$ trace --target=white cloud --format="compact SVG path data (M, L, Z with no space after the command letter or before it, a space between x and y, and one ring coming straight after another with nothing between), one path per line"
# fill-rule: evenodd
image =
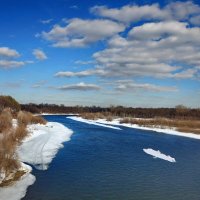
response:
M66 25L64 26L56 25L48 32L42 32L41 36L45 39L50 41L52 42L54 47L83 47L94 42L100 41L110 37L116 34L117 33L124 31L125 28L124 25L108 20L97 19L91 20L85 20L77 18L73 18L75 19L68 20Z
M57 77L85 77L95 75L104 75L105 71L104 73L104 70L96 68L95 69L91 69L78 72L64 71L58 72L54 75Z
M92 7L90 11L95 14L104 17L116 20L122 22L127 23L136 22L141 20L145 20L149 21L154 20L184 20L194 16L200 13L200 6L190 1L183 2L179 1L175 2L172 2L162 8L157 4L147 5L137 6L139 5L126 5L120 8L109 8L105 6L96 6Z
M119 83L115 89L119 91L135 91L137 90L142 91L140 90L146 91L163 92L174 92L178 91L176 87L170 87L162 86L146 83L138 83L132 82L128 81L130 82L123 82Z
M9 48L7 47L0 47L0 56L7 57L16 58L14 57L18 57L21 55L14 49Z
M94 75L108 77L125 77L148 76L159 78L172 78L183 79L194 78L199 75L200 57L200 28L196 27L190 28L186 23L174 21L163 21L165 22L150 23L146 23L142 25L134 27L130 30L127 37L123 37L118 35L112 37L108 42L108 46L103 50L92 54L96 64L95 68L77 72L60 72L55 75L59 77L84 77Z
M0 60L0 68L2 68L7 69L20 67L25 65L27 63L23 61L19 61L5 60Z
M37 58L36 59L40 60L44 60L48 58L47 57L46 55L42 50L38 49L34 49L33 51L33 55Z
M109 8L105 6L95 6L90 9L91 12L97 15L120 21L121 22L127 23L134 22L141 20L148 19L150 20L155 19L165 18L167 13L161 11L161 10L158 4L154 4L152 5L146 5L142 6L132 5L127 5L120 8Z
M200 15L198 15L193 17L190 19L190 22L195 25L200 25Z
M200 13L200 6L196 4L195 5L192 1L180 2L182 1L178 1L176 2L172 2L168 5L167 5L165 9L169 14L172 19L180 20L184 20L188 19L193 16Z
M94 84L87 84L83 82L80 83L76 84L66 85L59 87L56 89L63 90L75 90L84 91L95 90L99 90L102 88Z

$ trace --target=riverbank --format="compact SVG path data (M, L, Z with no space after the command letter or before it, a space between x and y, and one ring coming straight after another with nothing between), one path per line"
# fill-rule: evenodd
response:
M56 155L59 149L63 147L63 143L70 140L70 138L73 132L71 130L59 123L53 122L49 122L45 125L41 124L32 124L27 126L28 136L23 140L21 144L17 149L17 154L22 166L18 171L25 172L16 180L10 181L8 185L3 185L5 186L0 188L0 196L2 200L19 200L25 196L27 190L30 185L34 184L35 178L31 173L32 169L29 165L25 165L23 162L31 165L40 170L46 170L53 159Z
M96 123L109 125L114 126L126 127L131 128L144 130L148 130L157 132L162 133L179 136L184 137L186 137L196 139L200 139L200 135L189 132L186 133L184 132L177 131L175 127L169 127L165 126L164 128L154 127L149 127L141 126L137 124L126 123L122 123L120 122L124 119L122 118L118 118L110 120L112 121L107 121L107 119L83 119L82 117L78 117L74 116L76 117L67 117L75 120L83 121L88 121L89 123L94 122Z

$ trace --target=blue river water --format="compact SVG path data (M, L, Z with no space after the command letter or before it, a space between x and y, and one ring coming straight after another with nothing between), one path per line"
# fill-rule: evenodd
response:
M70 141L63 144L64 148L60 149L47 171L41 171L34 169L33 173L36 177L36 182L28 190L26 196L23 200L200 200L200 140L198 140L158 133L151 131L146 131L122 127L122 131L83 123L67 119L66 116L44 116L49 121L53 121L61 123L74 131ZM142 148L151 148L162 152L175 158L177 162L171 163L160 159L156 159L151 156L144 153Z

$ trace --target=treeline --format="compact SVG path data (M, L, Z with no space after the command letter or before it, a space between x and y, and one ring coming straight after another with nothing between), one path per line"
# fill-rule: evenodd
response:
M200 109L196 109L188 108L182 105L179 105L174 108L137 108L118 106L112 106L105 108L95 106L89 107L77 106L71 107L73 106L68 106L52 104L21 104L21 109L29 112L36 113L76 113L80 114L85 113L102 113L108 116L108 115L122 117L146 118L148 118L163 117L173 119L177 118L182 119L200 119Z

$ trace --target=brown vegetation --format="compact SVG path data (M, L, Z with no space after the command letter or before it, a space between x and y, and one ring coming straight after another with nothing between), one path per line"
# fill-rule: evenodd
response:
M190 132L198 134L200 134L200 121L196 120L185 120L177 119L173 120L164 118L144 119L143 119L125 118L121 120L120 123L125 123L136 124L141 126L150 127L166 128L170 127L171 128L177 128L175 129L181 132Z
M3 181L0 185L0 187L6 186L14 181L19 179L24 173L23 171L19 172L20 164L20 163L17 158L16 149L17 147L28 134L27 128L26 128L28 124L34 124L38 123L42 124L46 124L46 122L42 117L38 116L33 116L31 113L25 112L20 111L17 115L17 120L18 122L16 127L13 127L12 116L10 109L4 109L0 115L0 173L4 173L6 178ZM11 178L9 177L12 174Z
M0 187L6 187L13 184L14 183L19 180L20 180L21 177L27 173L23 170L18 170L17 172L13 174L13 177L9 178L11 179L5 180L1 183L0 182Z
M10 112L8 110L4 109L2 113L0 115L0 133L2 133L7 130L11 128L12 126L12 116Z
M20 106L20 105L15 99L10 96L0 96L0 112L6 108L10 108L13 112L15 112L19 111L21 107Z
M42 124L46 124L46 120L40 116L35 116L33 115L29 112L20 111L17 116L17 118L18 124L22 124L26 125L31 124L38 124L36 123Z

